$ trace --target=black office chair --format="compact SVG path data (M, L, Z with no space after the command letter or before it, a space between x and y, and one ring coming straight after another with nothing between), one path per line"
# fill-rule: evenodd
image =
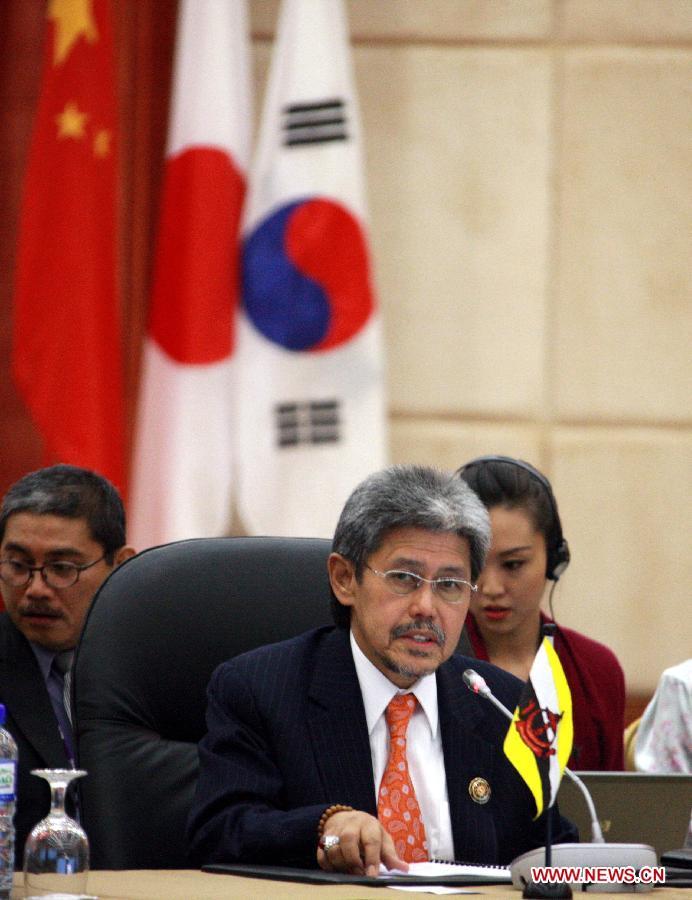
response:
M323 539L250 537L199 539L177 542L145 551L116 569L99 590L91 607L76 655L72 686L79 765L89 773L79 784L82 822L90 839L93 869L181 868L186 866L185 825L198 774L197 743L205 732L206 686L214 668L224 660L261 645L286 638L331 621L326 561L331 543Z

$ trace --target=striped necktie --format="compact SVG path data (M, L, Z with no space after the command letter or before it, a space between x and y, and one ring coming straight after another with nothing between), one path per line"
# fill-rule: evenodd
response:
M63 703L66 714L72 726L71 695L70 697L71 683L71 669L74 658L74 650L67 650L57 653L54 659L53 664L62 675L63 679Z
M67 650L56 653L51 666L48 681L48 690L51 701L63 738L69 759L74 761L74 751L70 699L70 692L71 678L70 669L74 656L74 650Z

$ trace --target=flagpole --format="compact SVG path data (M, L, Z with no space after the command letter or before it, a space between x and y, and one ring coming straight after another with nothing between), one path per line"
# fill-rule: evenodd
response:
M545 867L550 868L552 864L552 817L550 813L551 806L546 811L546 835L545 858ZM552 646L554 646L554 639L556 628L555 624L551 622L544 622L541 628L541 640L546 637ZM571 888L568 895L561 894L558 896L572 896Z
M545 858L545 866L549 868L552 864L552 823L551 808L549 807L546 811L546 827L545 831L546 835Z
M556 884L544 883L539 884L530 880L526 885L522 894L523 898L573 898L572 889L568 883L560 883ZM552 868L552 806L548 806L545 810L545 868ZM541 643L546 636L552 647L553 646L555 623L544 623L541 630Z
M524 898L572 898L573 894L571 887L568 883L538 883L531 880L526 883L522 896ZM545 832L545 867L550 868L552 864L552 823L551 806L545 810L546 823Z
M550 812L550 805L546 811L546 834L545 863L546 867L551 867L552 861L552 818ZM546 637L553 648L556 626L554 622L544 622L541 627L541 641ZM571 890L567 896L571 896Z

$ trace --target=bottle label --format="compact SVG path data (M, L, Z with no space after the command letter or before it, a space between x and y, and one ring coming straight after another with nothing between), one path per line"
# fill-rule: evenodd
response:
M16 764L14 760L0 760L0 802L13 802L15 799Z

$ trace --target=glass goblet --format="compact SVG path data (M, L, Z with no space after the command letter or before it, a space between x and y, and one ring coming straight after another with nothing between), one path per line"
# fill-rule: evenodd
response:
M49 784L51 792L51 807L48 816L37 823L27 838L24 855L24 884L26 896L56 893L79 896L85 893L89 867L89 848L87 836L78 823L65 813L65 799L67 788L73 779L86 775L86 771L74 769L32 769L32 775L44 778Z

